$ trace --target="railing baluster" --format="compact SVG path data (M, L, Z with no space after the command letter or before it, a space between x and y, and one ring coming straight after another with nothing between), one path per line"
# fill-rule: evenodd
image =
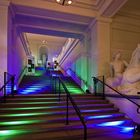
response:
M13 98L14 96L14 82L15 78L16 77L12 76L11 81L11 92Z
M61 87L60 80L58 77L59 86L58 84L59 88L58 86L59 90L58 88L59 92L59 102L61 97L60 98L61 91Z
M69 123L69 105L68 98L68 94L65 95L67 96L66 99L67 105L66 118L66 125L70 124Z
M97 81L94 77L93 81L94 83L94 91L96 97L97 95Z
M0 88L0 92L1 90L3 94L3 101L6 102L7 92L6 87L9 83L10 81L11 83L11 95L14 96L14 84L15 76L10 74L6 72L4 72L4 85ZM7 81L7 75L11 76L10 77ZM8 86L8 88L9 88L9 87Z
M6 102L6 72L4 72L4 86L5 84L4 89L4 102Z
M103 75L103 99L105 99L105 77Z

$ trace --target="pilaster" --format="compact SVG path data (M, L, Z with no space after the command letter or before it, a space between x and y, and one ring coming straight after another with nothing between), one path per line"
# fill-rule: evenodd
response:
M9 1L5 0L1 0L0 3L0 20L1 18L0 23L0 80L2 85L3 83L3 74L6 70L7 72L7 54L8 38L8 11Z

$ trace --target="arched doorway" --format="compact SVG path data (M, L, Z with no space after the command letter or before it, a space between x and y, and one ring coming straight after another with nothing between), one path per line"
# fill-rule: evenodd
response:
M46 45L42 46L39 48L39 60L41 61L42 65L42 66L46 67L46 63L48 60L48 49Z

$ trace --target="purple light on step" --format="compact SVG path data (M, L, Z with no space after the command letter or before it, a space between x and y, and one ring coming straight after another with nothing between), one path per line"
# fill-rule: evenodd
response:
M102 115L98 116L90 116L86 117L87 120L94 119L109 118L115 116L113 115Z
M81 112L83 113L90 112L98 112L102 110L82 110Z
M107 108L105 109L89 109L80 111L83 113L90 112L103 112L112 110L114 109Z

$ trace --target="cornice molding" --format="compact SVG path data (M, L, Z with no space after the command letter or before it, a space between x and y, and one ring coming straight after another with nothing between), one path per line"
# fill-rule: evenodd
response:
M23 33L19 33L19 36L23 45L25 51L27 56L30 56L31 54L30 50L27 43Z
M79 42L79 40L77 39L75 40L71 43L71 44L69 48L62 57L60 61L59 62L60 65L62 65L66 59L74 49L77 45Z
M98 17L97 17L94 19L92 21L89 25L85 32L86 33L98 22L110 23L108 24L112 23L113 19L112 21L112 18L109 18L100 16Z
M106 0L106 4L105 2L103 6L105 7L101 8L100 13L101 15L107 17L111 17L115 15L118 11L127 1L128 0Z
M104 22L109 23L113 22L112 21L112 18L99 16L100 17L96 17L96 21Z
M117 13L116 16L119 15L117 16L121 16L131 18L140 20L140 14L136 13L134 13L127 11L128 12L124 11L121 11Z

